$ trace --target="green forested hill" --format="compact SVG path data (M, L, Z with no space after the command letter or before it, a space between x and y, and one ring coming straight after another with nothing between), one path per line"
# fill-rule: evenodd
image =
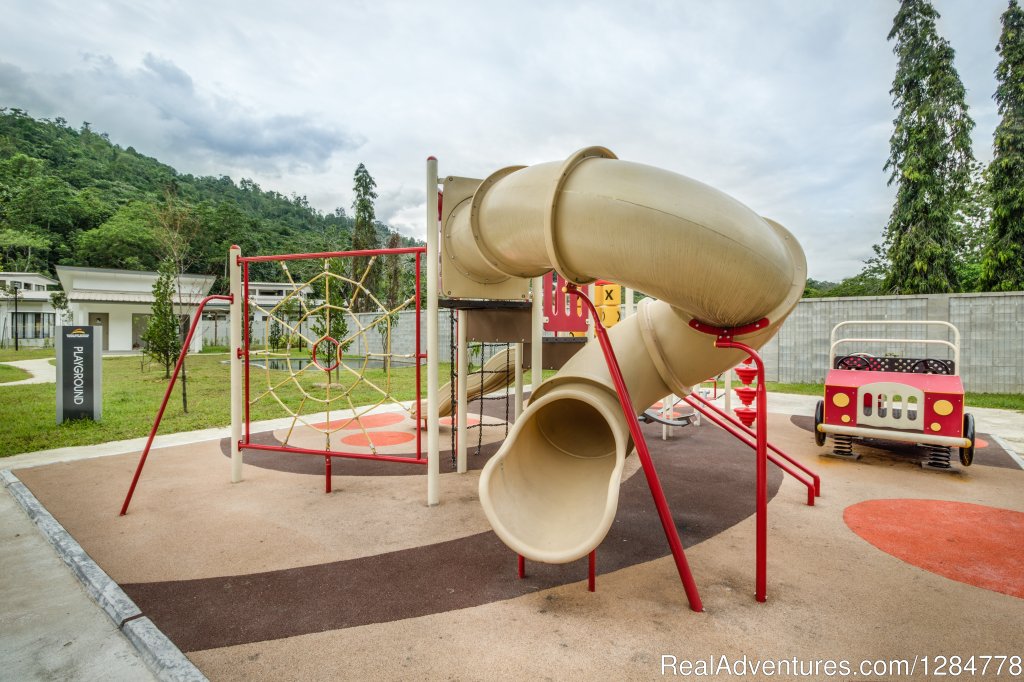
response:
M106 134L92 132L88 123L75 130L64 119L36 120L21 110L0 108L0 267L5 270L51 272L56 264L155 270L168 249L168 231L187 236L187 270L222 277L228 246L236 242L248 253L300 252L346 249L351 243L353 220L342 207L326 214L311 208L305 197L264 190L247 178L236 184L230 177L197 177L181 173L157 160L111 142ZM388 226L376 224L380 246L386 246L391 236ZM280 274L254 272L254 277L278 278Z

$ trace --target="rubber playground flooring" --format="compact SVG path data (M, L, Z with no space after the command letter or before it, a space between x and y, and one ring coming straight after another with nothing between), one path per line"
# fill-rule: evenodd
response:
M691 660L712 657L852 661L959 655L1021 655L1024 565L1019 549L1024 533L1024 473L989 435L973 466L957 474L922 471L911 451L864 448L857 463L820 457L804 418L772 414L769 439L822 476L822 496L809 508L804 487L770 465L768 603L754 601L754 461L751 451L705 421L662 440L659 424L644 428L706 610L689 610L642 472L630 457L614 526L597 553L597 591L586 591L586 559L560 567L528 563L525 581L516 576L516 557L490 531L476 494L479 467L499 446L505 426L485 417L484 446L466 475L451 473L450 452L442 452L441 506L425 507L425 466L335 459L332 495L324 494L322 457L248 452L243 483L230 484L226 442L211 441L153 451L127 517L116 516L138 457L136 453L18 470L17 475L99 564L211 680L568 678L643 679L662 677L662 655ZM414 425L385 418L379 431L414 432ZM382 436L379 452L397 453L409 445ZM282 433L264 433L253 438L279 443Z

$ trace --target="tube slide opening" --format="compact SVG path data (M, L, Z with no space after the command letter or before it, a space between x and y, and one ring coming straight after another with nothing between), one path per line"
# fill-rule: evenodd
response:
M586 556L606 534L614 518L628 439L621 416L615 415L613 402L602 389L575 387L549 393L523 413L506 442L515 446L502 448L481 476L481 501L495 531L508 546L529 559L549 563L564 563Z

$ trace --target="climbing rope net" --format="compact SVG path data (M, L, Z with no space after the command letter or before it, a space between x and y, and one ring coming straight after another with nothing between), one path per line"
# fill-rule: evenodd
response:
M398 411L418 421L420 406L420 364L425 355L420 352L420 267L423 248L407 248L242 258L245 431L243 447L250 449L285 449L332 456L353 456L339 449L336 434L343 429L352 434L354 427L361 431L373 457L378 453L365 418L373 412ZM251 407L266 401L274 402L292 418L281 447L263 446L250 442L249 433ZM284 296L263 297L250 291L250 264L273 262L280 267L287 285ZM414 344L404 352L397 352L391 341L402 311L414 310ZM323 450L292 446L297 426L304 426L323 437ZM396 379L396 369L415 367L415 399L410 403L401 401L394 391L403 387L408 394L409 378ZM414 281L411 294L400 287L402 269L410 270L410 260L414 260ZM393 281L385 284L386 294L378 294L372 284L382 267ZM252 335L258 319L263 328L255 346ZM418 428L416 460L422 460Z
M507 363L499 370L487 370L484 361L494 353L503 351L507 354L511 352L512 343L479 343L474 345L479 354L479 363L475 369L470 369L470 374L477 374L481 386L485 383L485 375L503 375L505 390L494 394L488 394L481 390L475 400L467 402L476 402L479 421L475 424L466 424L467 431L477 429L477 440L473 455L479 455L483 448L483 433L486 426L485 401L502 401L504 408L504 434L506 438L509 432L511 395L510 389L513 372L512 365ZM452 343L449 357L450 377L449 384L452 409L450 439L451 452L450 461L453 471L457 466L457 430L455 426L458 420L457 386L460 380L468 380L469 377L459 378L457 366L456 344ZM453 313L450 317L450 338L455 339L457 335L458 316Z

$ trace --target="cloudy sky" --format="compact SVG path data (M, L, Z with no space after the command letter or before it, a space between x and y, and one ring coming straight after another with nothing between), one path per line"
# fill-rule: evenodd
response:
M436 154L442 174L482 177L501 166L561 159L582 146L604 145L624 159L665 167L716 186L791 229L805 246L812 278L835 280L858 272L888 217L893 194L883 170L893 114L888 93L896 64L887 37L897 0L554 1L467 2L201 0L102 2L91 0L6 0L0 25L0 106L19 107L38 117L64 117L74 126L86 121L113 140L193 174L254 178L264 188L304 195L321 211L351 206L352 172L363 161L379 183L378 217L411 235L423 237L423 159ZM997 116L992 99L999 21L1006 0L932 0L941 14L940 33L951 42L975 122L975 153L987 162Z

